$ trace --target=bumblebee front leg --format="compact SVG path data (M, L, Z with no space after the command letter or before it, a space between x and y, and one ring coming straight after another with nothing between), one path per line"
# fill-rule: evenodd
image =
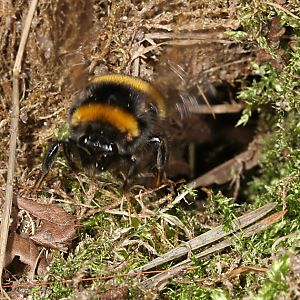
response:
M70 168L75 171L78 170L76 163L74 162L75 158L73 157L77 154L78 156L78 153L79 149L77 144L72 140L68 139L70 140L64 141L61 142L61 143L63 147L63 153L65 157Z
M42 165L42 169L37 178L34 187L35 189L40 187L44 179L48 173L53 164L58 153L59 148L61 147L63 142L61 141L56 141L52 142L49 148L45 157Z
M66 140L68 141L55 141L51 143L43 162L42 167L42 169L38 176L34 186L35 188L39 188L49 171L53 165L57 156L58 152L61 147L63 147L63 152L66 159L69 165L72 169L76 169L75 165L73 161L73 154L74 148L76 144L70 140Z
M149 147L145 147L140 154L148 154L142 152L147 150L151 151L150 152L155 154L156 161L153 168L155 169L156 173L155 183L154 181L155 186L159 186L161 184L167 164L169 155L168 146L167 142L165 138L160 136L151 136L146 143ZM130 179L134 177L139 169L140 166L145 167L141 161L141 156L136 157L135 155L128 155L123 158L130 164L125 181L123 187L123 191L127 191L129 184ZM150 146L154 151L149 150ZM153 164L150 165L153 166Z

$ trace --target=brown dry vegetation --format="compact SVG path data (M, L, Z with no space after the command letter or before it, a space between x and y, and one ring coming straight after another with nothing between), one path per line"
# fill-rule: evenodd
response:
M40 1L35 15L27 43L20 81L21 89L20 127L17 170L18 184L23 187L28 187L32 184L41 160L41 153L46 144L53 136L53 131L65 125L72 96L85 81L87 75L95 75L110 72L124 72L140 76L152 80L157 75L160 80L157 70L161 72L160 61L166 60L166 49L173 45L170 58L174 64L178 64L183 67L190 85L197 85L205 90L208 83L223 83L234 84L235 80L249 74L248 62L253 53L250 45L243 47L229 40L223 31L238 29L239 24L237 13L239 1L233 2L228 6L216 1L208 3L197 1L186 2L182 1L150 1L143 4L125 1L115 3L82 1L72 5L66 1ZM12 89L11 82L11 72L27 8L25 4L17 2L14 6L7 5L1 28L1 149L7 149L9 136L9 115ZM5 182L7 151L1 151L1 185ZM14 22L10 16L15 16L18 21Z

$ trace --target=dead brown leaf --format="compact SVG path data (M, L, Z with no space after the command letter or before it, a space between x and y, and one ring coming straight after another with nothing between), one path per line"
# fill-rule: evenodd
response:
M61 250L62 251L66 251L68 247L72 241L76 236L76 229L74 225L65 226L61 226L47 221L43 221L41 226L35 235L31 236L31 239L38 244L45 246L43 247L48 247Z
M276 48L278 48L279 47L280 39L284 34L286 30L285 29L281 24L281 21L279 16L277 16L272 19L267 37L271 44Z
M31 239L22 237L18 233L13 233L9 235L8 240L7 249L6 247L5 267L9 265L13 260L14 258L18 256L21 262L29 266L30 269L28 275L32 279L35 273L35 269L37 268L37 273L42 274L46 272L47 262L43 254L40 255L35 244Z
M42 222L41 226L35 235L31 236L31 239L38 244L48 247L58 249L64 252L76 235L76 227L78 226L76 217L70 215L62 208L56 205L52 205L37 203L37 202L19 197L17 201L18 206L32 214L34 216L40 219Z
M17 203L18 207L23 209L39 219L51 222L61 226L75 225L76 223L76 219L74 216L70 215L64 210L60 207L56 205L51 204L51 205L46 204L42 204L34 201L18 197L17 199Z
M128 289L124 287L120 287L122 288L115 288L111 289L106 292L103 293L99 295L99 298L102 300L123 300L128 299Z

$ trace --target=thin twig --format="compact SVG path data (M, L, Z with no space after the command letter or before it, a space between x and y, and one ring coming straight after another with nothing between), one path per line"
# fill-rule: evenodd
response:
M240 64L247 62L253 59L250 57L245 57L247 58L238 59L240 60L230 61L228 62L223 64L219 64L219 65L202 71L201 75L205 74L215 72L221 69L224 69L233 65Z
M213 111L211 106L204 92L203 93L203 89L198 85L197 84L197 88L200 94L207 106L207 107L215 120L216 118L214 111Z
M5 297L9 298L2 288L2 274L4 267L5 255L8 236L13 195L13 185L15 169L16 157L16 149L18 133L19 111L19 76L21 69L21 63L23 56L31 24L38 0L32 0L29 8L21 38L20 43L15 62L13 70L13 80L12 103L11 123L10 134L9 154L8 167L7 182L6 187L5 202L3 207L2 220L0 230L0 280L1 292Z
M209 171L193 180L186 185L187 189L195 189L200 186L208 186L215 183L218 184L222 184L228 182L234 178L234 174L240 174L244 170L249 170L255 166L256 166L261 156L260 153L260 145L261 137L257 135L249 145L247 150L237 155L231 159L221 164Z

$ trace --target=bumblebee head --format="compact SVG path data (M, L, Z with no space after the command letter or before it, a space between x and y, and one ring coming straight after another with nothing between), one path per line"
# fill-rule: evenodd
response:
M88 134L90 135L85 135L79 138L79 145L88 150L91 154L102 155L106 156L107 155L112 155L117 154L118 150L116 144L110 140L106 137L100 134Z

